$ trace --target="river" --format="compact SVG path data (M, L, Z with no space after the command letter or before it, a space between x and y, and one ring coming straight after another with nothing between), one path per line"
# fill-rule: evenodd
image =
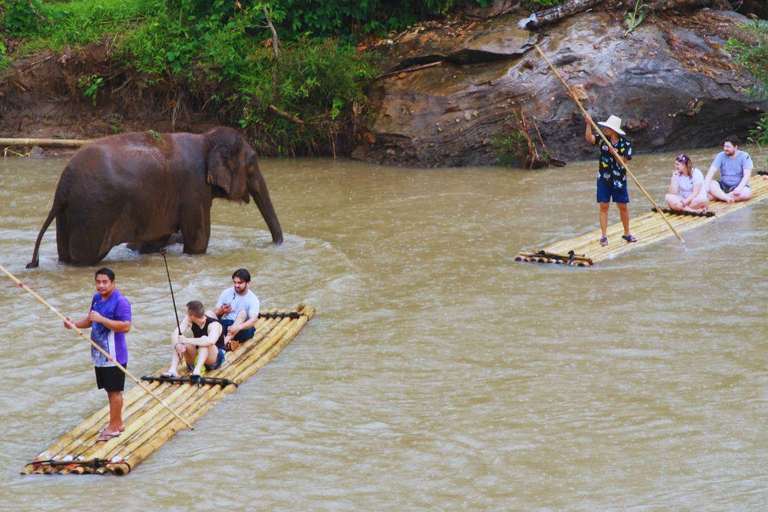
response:
M768 204L757 204L685 234L686 250L674 237L587 269L513 262L516 253L582 234L598 227L594 190L595 160L541 171L480 168L418 170L378 167L350 161L273 159L261 162L286 241L276 248L255 206L215 201L211 241L207 255L189 257L173 246L167 255L178 305L198 298L211 307L237 267L248 267L263 307L285 308L306 300L318 314L277 358L197 422L195 431L182 431L125 478L19 476L24 464L107 402L96 388L87 343L62 327L60 320L7 279L0 281L0 346L0 510L98 510L106 505L115 510L187 510L200 507L231 510L762 510L768 502L768 475L766 318L768 255ZM67 267L56 261L55 226L45 236L38 270L25 270L65 159L0 159L0 262L67 316L83 317L94 289L92 268ZM175 323L162 256L139 256L119 246L103 262L117 273L117 285L133 303L133 328L129 336L130 368L137 376L152 372L169 362L167 338ZM660 202L670 178L674 154L637 155L631 165L641 183ZM630 211L635 216L650 210L637 188L632 185ZM706 172L715 150L691 152L695 163ZM767 151L749 148L758 167L764 168ZM618 211L611 206L610 223L618 222Z

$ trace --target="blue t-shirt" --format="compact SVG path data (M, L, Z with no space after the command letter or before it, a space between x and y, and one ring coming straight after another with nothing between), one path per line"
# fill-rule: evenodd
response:
M742 151L738 151L734 158L730 158L723 151L717 154L711 166L719 170L721 174L721 182L728 187L733 187L738 185L744 177L744 170L753 168L752 161L750 155Z
M252 316L258 316L260 309L260 302L256 295L250 290L245 294L241 296L236 293L234 287L230 287L222 292L217 303L217 309L222 307L225 303L230 305L232 311L222 317L222 320L229 320L234 321L240 311L246 310L246 319Z
M93 322L91 329L91 339L114 358L122 365L128 364L128 357L126 339L126 334L112 331L100 323ZM91 310L95 311L110 320L131 322L131 305L122 293L115 289L107 300L103 302L100 294L95 294L92 301ZM91 353L94 366L103 367L116 366L107 357L95 348L91 346Z

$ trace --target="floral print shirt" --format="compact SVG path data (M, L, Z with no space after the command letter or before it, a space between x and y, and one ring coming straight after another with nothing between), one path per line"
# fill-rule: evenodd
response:
M598 178L608 185L620 189L626 187L627 180L626 169L618 163L603 140L599 135L595 135L595 140L594 145L600 145L600 158L599 163ZM632 147L630 142L619 134L618 141L613 146L617 153L626 161L632 159Z

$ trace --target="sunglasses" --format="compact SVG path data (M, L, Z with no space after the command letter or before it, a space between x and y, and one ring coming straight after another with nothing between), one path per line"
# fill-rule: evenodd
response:
M687 155L683 154L679 154L675 159L675 161L687 164L689 161L690 163L690 159Z

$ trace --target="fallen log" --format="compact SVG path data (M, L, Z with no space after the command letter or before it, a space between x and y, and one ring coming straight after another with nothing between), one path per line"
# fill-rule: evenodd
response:
M518 22L518 27L530 30L537 29L543 26L556 23L566 18L594 7L604 1L602 0L570 0L565 3L539 13L534 13L529 17Z
M90 140L68 139L43 139L21 138L0 138L0 146L18 146L27 147L31 146L48 147L80 147L91 142Z

